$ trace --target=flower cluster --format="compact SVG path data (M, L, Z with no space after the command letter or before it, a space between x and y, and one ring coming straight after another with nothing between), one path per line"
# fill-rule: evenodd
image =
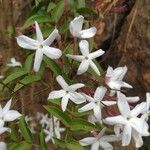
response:
M81 89L87 86L82 83L76 83L69 85L65 80L63 76L59 75L55 78L62 89L51 91L49 94L48 99L61 99L61 108L64 113L67 109L67 105L69 104L69 100L80 107L78 110L80 112L91 111L92 115L93 116L89 116L89 121L93 123L97 122L104 125L109 127L110 125L114 126L114 135L104 135L106 128L103 128L97 135L97 131L94 135L94 137L87 137L79 141L82 146L92 145L90 150L98 150L100 146L105 150L109 150L113 149L112 145L108 142L112 142L122 140L122 146L126 146L130 144L131 138L133 138L137 148L142 146L143 142L142 137L150 134L148 130L149 127L147 123L148 117L150 113L150 94L147 92L147 100L137 105L133 108L130 104L139 101L139 97L127 97L121 92L121 88L132 88L131 85L123 81L124 76L127 72L127 67L125 66L114 69L109 65L104 80L104 85L99 85L96 89L94 95L84 94ZM82 41L79 42L80 53L82 54L77 54L77 52L72 54L66 54L67 58L80 62L77 72L77 76L83 74L90 68L95 72L97 76L101 75L99 70L94 60L95 59L101 56L106 52L100 49L90 53L89 43L87 39L93 37L96 33L96 28L94 27L87 29L82 30L84 21L84 16L80 16L71 21L69 28L74 39L78 39ZM17 42L20 47L27 49L36 50L33 70L38 73L44 54L51 59L59 59L63 52L59 49L54 47L50 47L54 40L59 38L59 31L55 28L54 30L46 40L44 40L41 31L37 22L35 22L36 32L36 40L30 38L24 35L17 37ZM46 134L46 143L50 140L54 134L60 139L60 132L64 132L64 128L59 128L60 124L57 118L53 119L53 125L52 123L52 118L49 119L47 115L41 117L40 124L45 128L44 131ZM112 105L119 110L119 115L111 113L104 115L103 110L107 110L107 109L112 107ZM53 128L56 128L54 133ZM55 124L55 127L52 126Z

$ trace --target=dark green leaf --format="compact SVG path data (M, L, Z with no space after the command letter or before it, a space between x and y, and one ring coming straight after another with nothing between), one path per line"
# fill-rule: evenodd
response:
M94 14L95 16L96 13L97 12L90 8L85 7L87 8L81 8L77 10L78 13L83 14L93 15Z
M56 4L52 2L50 2L47 9L47 12L49 12L54 8L56 7Z
M81 8L85 7L85 0L78 0L78 8Z
M24 67L27 72L30 72L32 68L33 60L34 54L35 53L31 54L26 58L25 64L24 62Z
M40 146L41 150L47 150L47 145L45 141L45 136L42 130L40 133Z
M54 139L54 143L60 147L62 148L66 148L66 144L65 141L55 138L52 139Z

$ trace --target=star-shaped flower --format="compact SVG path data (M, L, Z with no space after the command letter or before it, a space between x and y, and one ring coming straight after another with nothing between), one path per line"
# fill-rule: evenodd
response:
M46 40L44 40L42 35L41 31L37 22L35 22L36 32L36 40L30 38L24 35L22 35L18 37L17 38L17 42L20 47L27 49L36 50L35 58L34 63L34 67L33 67L35 72L38 72L39 69L43 58L43 54L44 54L48 57L52 59L56 59L60 58L62 54L61 50L57 48L52 47L48 46L51 45L56 38L57 38L59 34L57 29L54 29L54 30L49 36Z
M56 79L59 84L62 88L61 90L56 90L51 92L49 95L48 99L53 99L62 98L61 105L62 110L65 111L68 103L69 99L76 104L80 104L86 101L85 100L85 99L83 95L75 91L78 89L83 87L85 85L81 83L79 83L73 84L69 86L65 81L62 76L58 75Z
M137 105L134 109L130 110L130 107L128 103L127 104L126 96L123 94L119 92L117 93L118 97L118 107L121 114L122 115L111 117L109 117L104 120L104 122L110 125L122 125L121 128L123 130L122 137L122 145L125 146L129 145L132 136L134 140L135 138L135 134L133 134L133 132L137 134L139 136L148 136L149 134L148 129L148 125L144 119L137 117L138 115L142 113L145 106L145 103L140 104L142 105ZM137 143L135 144L138 145ZM138 141L134 141L136 142ZM135 131L137 132L134 132Z
M0 142L0 150L7 150L7 144L4 142Z
M106 128L103 128L99 134L95 137L88 137L83 139L79 141L82 146L85 146L92 145L91 148L91 150L99 150L99 147L103 149L104 150L112 150L113 148L111 144L108 142L112 142L120 140L119 137L118 137L115 135L104 135L104 134L106 130Z
M10 110L12 100L9 100L6 104L4 108L3 109L0 105L0 127L3 127L5 122L10 122L15 120L19 118L20 116L21 118L21 115L18 111L14 110Z
M113 90L119 90L122 88L120 87L132 88L132 86L127 83L121 80L124 78L124 77L127 71L127 67L126 66L124 67L119 67L113 70L113 68L109 66L107 70L107 72L105 78L105 83Z
M16 59L14 57L10 59L10 63L7 64L8 67L11 67L22 66L20 62L16 61Z
M100 75L100 73L97 67L93 61L93 59L94 59L104 54L104 51L100 49L94 52L90 53L89 52L89 43L85 40L81 40L83 41L80 41L79 45L81 53L83 54L81 55L73 55L67 54L66 56L77 61L81 62L81 63L78 69L77 74L80 75L84 73L88 70L89 66L99 75Z
M94 114L98 121L99 120L101 123L102 115L101 110L104 106L108 106L116 104L116 102L114 101L103 101L103 97L104 97L107 90L106 88L101 86L102 87L98 87L96 90L93 98L85 94L84 95L85 97L89 103L84 106L78 110L80 111L78 112L82 112L92 110L94 111Z
M82 30L84 19L84 17L80 15L81 16L79 16L75 18L74 19L74 20L70 22L70 26L69 27L70 31L73 36L73 37L82 38L80 39L85 39L93 37L96 33L97 29L94 27L92 27L88 29Z

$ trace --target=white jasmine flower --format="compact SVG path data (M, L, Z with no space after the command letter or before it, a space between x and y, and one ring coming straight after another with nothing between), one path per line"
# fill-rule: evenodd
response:
M8 67L11 67L22 66L20 62L16 61L16 59L14 57L10 59L10 63L7 64Z
M74 38L75 37L85 39L93 37L96 33L97 29L94 27L92 27L88 29L82 30L84 19L84 17L80 15L81 16L79 16L75 18L74 19L74 20L70 22L70 26L69 27L70 31Z
M42 128L47 127L50 121L49 117L48 119L48 114L42 114L42 116L39 123L41 124Z
M20 116L21 118L21 115L18 111L14 110L10 110L12 100L9 100L4 107L3 109L0 105L0 127L4 126L5 121L6 122L10 122L15 120L19 118Z
M130 110L130 107L126 100L126 99L125 95L119 92L117 93L118 97L118 107L121 114L122 115L111 117L109 117L104 120L104 122L110 125L122 125L122 127L121 127L123 131L122 136L122 146L126 146L129 145L132 136L135 141L135 137L138 139L140 134L140 136L148 136L149 134L148 129L148 125L144 119L136 117L143 112L145 105L145 103L141 103L141 105L137 105L134 109ZM138 141L136 140L135 142L137 146L138 145L142 145L137 143Z
M0 142L0 150L7 150L7 144L4 142Z
M124 77L127 71L127 67L126 66L124 67L119 67L113 70L113 68L109 66L107 70L107 72L105 78L105 82L112 90L111 95L114 95L115 91L115 90L119 90L122 88L120 87L132 88L132 86L127 83L121 80L124 78Z
M103 101L103 97L104 97L107 90L106 88L101 86L102 87L98 87L96 90L93 98L85 94L84 95L87 100L89 103L84 106L78 110L80 111L78 112L90 111L88 110L93 110L94 114L97 119L97 120L101 121L102 117L101 109L106 105L107 106L113 105L117 103L114 101Z
M2 75L0 75L0 79L3 79L5 77Z
M84 87L84 84L80 83L72 84L73 85L68 85L65 81L62 76L58 75L56 79L59 84L62 88L61 90L56 90L51 92L49 95L48 99L53 99L62 98L61 105L62 110L65 111L68 103L69 99L76 104L80 104L86 101L85 100L85 99L83 95L75 91L78 89Z
M127 102L130 103L135 103L139 101L141 99L137 96L133 96L135 97L126 97Z
M89 52L89 43L85 40L81 40L83 41L80 41L79 45L81 53L83 54L81 55L73 55L67 54L66 56L77 61L81 62L81 63L78 69L77 74L80 75L84 73L88 70L89 66L99 75L100 75L100 73L97 67L93 61L92 60L104 54L105 53L104 51L100 49L94 52L90 53Z
M54 29L54 30L49 36L46 40L44 40L42 35L41 31L37 22L35 22L36 32L36 40L30 38L24 35L22 35L18 37L17 38L17 42L20 47L27 49L36 50L35 58L34 63L34 71L38 72L39 69L43 58L43 54L44 54L48 57L52 59L56 59L60 58L62 54L61 50L57 49L59 48L50 47L49 45L51 45L56 38L57 38L59 34L57 29Z
M99 150L99 147L103 149L104 150L112 150L113 148L111 144L108 142L112 142L117 141L120 139L115 135L104 135L104 134L106 130L106 128L103 128L99 134L95 137L88 137L83 139L79 141L82 146L85 146L92 145L91 148L91 150Z

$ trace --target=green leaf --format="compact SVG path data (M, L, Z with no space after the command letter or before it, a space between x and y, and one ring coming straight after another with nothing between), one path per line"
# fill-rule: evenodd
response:
M32 143L33 139L33 138L32 134L27 126L27 122L26 124L24 117L22 117L19 122L19 128L21 132L21 133L24 138L26 142Z
M61 111L61 110L54 106L49 106L47 105L43 107L50 113L61 120L62 122L63 124L64 122L64 126L65 124L68 128L70 125L71 119L70 118L66 113Z
M45 136L42 130L40 133L40 146L41 150L47 150L47 145L45 141Z
M56 6L53 10L52 17L52 19L55 23L59 21L62 16L64 12L64 0L61 0Z
M8 146L8 150L31 150L32 146L32 144L25 141L22 141L18 143L10 143Z
M52 22L52 18L48 15L45 15L37 14L35 15L34 15L27 19L25 23L21 29L22 29L22 30L27 28L33 24L34 24L35 20L36 21L39 23Z
M66 144L65 141L58 139L53 137L54 143L60 147L62 148L66 148Z
M85 8L76 9L78 10L76 11L80 14L94 15L96 15L96 11L93 10L93 9L85 7Z
M81 8L85 7L85 0L78 0L78 8Z
M56 75L62 75L62 71L58 64L53 60L52 60L45 56L44 59L44 61L47 65L55 74Z
M33 60L34 56L34 52L33 54L28 55L24 64L24 69L28 72L30 72L32 68Z
M85 120L79 118L75 118L74 120L73 118L70 124L71 130L73 131L80 130L89 131L98 130L98 128L93 124Z
M79 142L73 139L66 141L67 147L69 150L85 150L79 143Z
M15 92L19 90L23 87L27 85L40 80L41 79L40 76L36 75L29 75L25 77L21 80L20 81L16 86L15 85L14 92Z
M27 71L22 70L24 69L19 69L18 71L11 74L2 82L5 84L9 84L7 83L14 81L12 80L16 80L16 79L21 77L25 75L26 73L27 75Z
M54 2L50 2L47 9L47 12L50 12L54 7L55 9L56 5Z
M62 34L68 31L70 22L69 21L65 21L63 25L61 26L59 30L61 34Z

